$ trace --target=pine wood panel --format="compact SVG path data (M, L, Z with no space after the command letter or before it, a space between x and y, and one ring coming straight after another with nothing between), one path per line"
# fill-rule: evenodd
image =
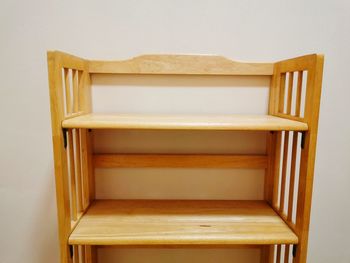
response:
M200 75L272 75L273 71L273 63L250 63L233 61L221 56L205 55L143 55L128 60L114 61L89 61L89 73L103 73L126 74L155 74Z
M139 245L152 244L157 245L211 244L215 245L226 244L253 244L297 243L298 239L279 216L263 201L218 201L206 200L202 201L174 200L100 200L93 203L70 236L69 244L108 245Z
M254 130L258 131L279 130L296 130L303 131L308 129L307 124L292 120L284 119L279 117L267 115L157 115L135 114L87 114L64 120L61 125L65 128L80 128L103 129L161 129L184 130Z
M218 155L208 154L95 154L93 157L94 163L94 167L101 168L137 168L162 167L179 168L181 167L192 168L252 168L263 169L267 167L267 157L264 155Z

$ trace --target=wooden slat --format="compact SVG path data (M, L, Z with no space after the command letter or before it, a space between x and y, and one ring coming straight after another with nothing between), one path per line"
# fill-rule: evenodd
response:
M82 185L82 181L81 162L81 150L80 137L80 133L79 129L75 129L74 135L75 139L75 163L77 183L77 193L78 199L77 197L78 203L78 207L79 211L83 211L83 204Z
M266 155L222 155L200 154L95 154L93 157L94 163L94 167L99 168L126 168L131 167L135 168L144 167L165 167L178 168L182 167L189 168L194 168L198 167L205 168L254 168L263 169L267 167L267 159Z
M226 201L198 200L194 201L186 200L100 200L93 203L72 233L69 239L69 244L96 245L185 245L194 245L247 244L265 244L298 243L298 238L265 201Z
M285 202L286 182L287 178L286 179L287 173L287 168L289 149L289 133L287 130L284 135L283 154L282 168L281 177L280 197L280 210L282 213L284 212Z
M289 263L290 251L290 245L285 245L284 261L284 263Z
M288 86L287 101L286 114L289 115L291 114L292 102L293 83L294 79L294 72L290 72L289 75L288 82Z
M79 258L79 246L75 245L73 247L73 263L80 263Z
M294 195L296 166L297 149L298 145L297 146L298 140L298 132L293 132L292 152L291 155L291 164L290 175L289 188L288 207L287 219L288 221L292 221L293 209L294 199Z
M281 261L281 253L282 245L277 245L276 259L276 263L280 263Z
M77 70L73 70L73 109L74 113L75 113L79 111L79 97L78 80L78 72Z
M273 196L272 201L273 207L279 207L278 199L279 197L279 192L280 172L280 164L281 156L282 132L278 132L276 135L276 139L275 148L276 146L274 163L273 172L274 177L273 188Z
M275 148L276 140L276 134L275 132L271 132L267 134L266 144L267 160L267 166L265 171L264 190L264 200L268 202L271 206L272 205L273 189L274 175L273 173L274 169L274 165L276 146Z
M70 82L69 73L69 69L65 68L64 71L65 89L65 95L66 101L65 99L66 105L66 109L67 115L71 114L72 112L72 108L71 91Z
M89 182L89 171L90 173L89 164L89 160L91 163L90 152L89 154L88 144L87 140L89 139L88 136L88 132L85 128L80 130L81 142L81 155L82 167L81 171L82 181L82 190L83 200L82 198L83 210L84 210L88 207L90 203Z
M295 116L300 116L301 110L301 97L302 91L303 75L303 71L299 71L298 76L297 86L296 99Z
M273 63L254 63L236 62L220 56L206 55L143 55L128 60L116 61L89 61L89 73L103 73L126 74L161 74L184 75L272 75L273 71Z
M273 115L277 113L278 112L278 108L279 100L278 102L279 94L279 90L281 75L277 66L277 64L275 64L274 67L274 71L271 81L269 92L269 102L268 111L269 115Z
M279 96L279 112L282 113L284 112L285 96L285 86L286 74L284 73L282 73L280 79Z
M70 173L70 177L71 197L71 202L72 220L75 221L77 220L77 190L76 179L75 168L74 147L72 130L68 130L67 132L68 136L67 135L68 143L69 165Z
M266 115L164 115L130 114L87 114L62 121L62 127L67 128L79 128L102 129L160 129L183 130L253 130L260 131L279 130L307 130L307 124L274 116Z
M86 263L85 252L86 254L85 247L83 244L81 247L80 245L80 255L81 263Z

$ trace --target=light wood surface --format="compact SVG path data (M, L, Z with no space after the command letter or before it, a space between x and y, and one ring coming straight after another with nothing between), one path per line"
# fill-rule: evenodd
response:
M58 231L60 250L60 263L67 263L69 259L69 248L67 243L68 237L71 231L71 217L69 195L69 183L68 178L67 155L64 146L64 135L62 130L61 123L64 117L64 107L62 71L62 57L58 56L54 53L48 51L47 55L49 79L50 101L53 150L55 178L58 225Z
M292 120L284 119L279 117L267 115L157 115L135 114L98 114L94 113L79 116L62 121L62 127L67 128L80 128L103 129L160 129L183 130L253 130L257 131L282 130L296 130L303 131L308 129L307 124Z
M181 167L190 168L252 168L263 169L267 167L267 157L264 155L223 155L215 154L217 155L209 154L95 154L93 157L94 167L99 168L139 168L141 167L146 168L155 167L159 168L163 167L174 168L179 168Z
M233 61L221 56L209 55L143 55L128 60L112 61L99 61L89 60L89 73L103 73L126 74L161 74L184 75L272 75L273 71L273 63L250 63Z
M280 263L283 256L291 253L292 246L280 244L297 244L294 263L306 263L316 142L323 68L323 55L314 54L272 63L247 63L234 61L218 56L196 55L145 55L122 61L98 61L86 60L58 51L48 52L49 77L54 154L61 262L70 263L97 262L96 245L139 246L209 246L261 245L262 252L261 263ZM269 115L155 115L133 114L92 114L90 76L96 73L131 74L216 75L266 75L272 77L269 101ZM165 167L250 168L266 169L264 189L264 201L160 201L144 200L94 201L94 167ZM89 129L155 129L178 130L221 130L268 131L266 155L251 155L113 154L93 155ZM301 152L300 165L296 160L297 152L301 147L296 136L303 131L304 142ZM69 254L69 243L74 245L73 260ZM292 130L293 142L289 146L288 133ZM65 145L65 134L68 133L68 145ZM291 262L284 256L284 263ZM282 133L286 135L282 143ZM275 252L274 244L279 244ZM66 131L61 128L75 129ZM299 78L292 77L297 73ZM297 209L293 211L295 202Z
M263 201L218 201L206 200L202 201L176 200L100 200L93 203L72 233L69 239L69 244L80 245L140 245L151 244L158 245L211 244L215 245L226 244L252 244L266 244L297 243L298 239L279 216Z
M305 135L305 146L301 153L300 173L298 189L297 212L296 224L297 232L300 238L301 243L298 247L295 260L299 263L306 263L307 261L308 238L310 219L312 195L313 187L314 169L316 154L316 148L318 129L319 112L323 72L324 56L322 55L314 55L310 61L310 69L308 72L308 76L305 107L305 117L311 128Z

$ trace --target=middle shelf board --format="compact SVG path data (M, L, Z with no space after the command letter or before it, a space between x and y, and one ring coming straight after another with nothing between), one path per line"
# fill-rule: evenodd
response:
M157 115L153 114L102 114L92 113L90 114L85 114L66 119L62 123L62 128L77 128L100 129L156 129L179 130L238 130L245 131L249 130L254 131L279 131L283 130L300 131L304 131L308 129L307 123L269 115L210 115L169 115L161 114Z
M265 201L182 200L98 200L93 202L87 211L71 234L69 240L69 244L74 245L259 245L282 244L295 244L299 242L297 236Z

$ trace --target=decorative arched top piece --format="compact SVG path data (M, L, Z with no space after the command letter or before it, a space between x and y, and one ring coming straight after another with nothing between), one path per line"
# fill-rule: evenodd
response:
M184 75L273 75L273 63L250 63L233 61L221 56L207 55L143 55L128 60L112 61L89 61L89 73L103 73L126 74L161 74Z

